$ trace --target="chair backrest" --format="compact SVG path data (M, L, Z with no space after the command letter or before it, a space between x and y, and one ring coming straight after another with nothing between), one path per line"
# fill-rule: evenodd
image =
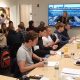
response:
M13 60L14 71L13 75L14 73L14 77L18 78L22 77L22 75L19 69L19 67L17 63L17 59L16 58L14 59Z

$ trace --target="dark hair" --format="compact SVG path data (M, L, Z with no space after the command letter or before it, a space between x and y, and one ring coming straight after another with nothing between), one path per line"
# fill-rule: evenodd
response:
M4 25L5 25L7 24L3 23L2 22L1 27L2 29Z
M19 24L18 27L18 28L23 29L25 29L25 27Z
M31 25L35 22L32 20L30 21L29 22L29 26L33 26Z
M38 29L37 33L38 32L39 34L40 30L42 32L47 29L45 28L47 27L39 26Z
M48 28L52 28L50 26L46 26L46 31Z
M14 23L11 21L9 21L9 24Z
M45 22L41 21L39 26L45 26Z
M55 26L56 30L57 29L64 27L64 24L62 22L58 22Z
M29 40L33 40L32 41L38 37L38 34L36 32L32 31L28 31L27 33L26 31L25 40L24 42L29 42Z

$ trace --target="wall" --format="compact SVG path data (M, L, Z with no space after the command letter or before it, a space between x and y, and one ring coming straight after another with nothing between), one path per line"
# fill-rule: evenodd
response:
M39 19L36 19L37 22L40 22L42 20L46 22L47 25L48 21L48 4L54 4L67 3L80 3L80 0L39 0L40 7L38 9L38 13L35 11L35 13ZM35 9L34 7L33 10L35 10ZM35 16L34 17L35 19Z
M15 24L16 27L20 20L20 14L19 9L20 11L19 6L24 4L24 5L28 4L32 4L32 13L33 19L35 22L35 26L37 26L38 25L40 21L45 21L46 25L48 24L48 4L54 4L67 3L80 3L80 0L3 0L1 1L5 1L8 7L9 5L11 9L11 17L12 15L11 19L11 21L12 19ZM69 31L70 36L73 36L75 34L79 34L79 32L78 28L74 29L73 29ZM39 4L39 7L37 7L37 4Z
M24 10L22 10L22 11L24 11L24 14L21 13L21 6L26 5L27 6L27 5L32 5L35 6L38 0L0 0L0 7L10 7L10 18L13 21L15 29L17 28L17 26L19 24L19 22L23 20L25 23L28 23L28 21L26 21L26 18L25 15L27 11L27 9L24 7ZM22 16L20 16L22 14ZM21 18L23 16L23 18ZM35 20L36 21L37 19ZM35 16L33 15L33 16ZM33 11L34 11L34 10ZM24 16L23 15L24 15ZM27 15L26 15L27 16ZM31 19L31 18L30 18ZM20 20L21 19L21 20ZM24 20L23 19L24 19Z
M20 19L19 16L19 5L17 4L15 0L0 0L0 7L9 7L10 9L10 20L12 20L14 24L15 29L17 28L17 24L18 25L20 20L18 19Z
M35 25L38 25L40 21L45 21L46 25L48 24L48 4L57 4L70 3L80 3L80 0L38 0L37 4L38 3L39 3L39 7L35 7L34 5L33 10L33 18L35 21L36 22L38 23ZM80 28L74 28L70 30L68 31L70 32L68 32L70 36L71 37L75 35L80 35ZM56 29L52 28L54 32L54 30Z
M20 11L21 15L20 13L21 17L20 15L20 21L23 22L24 22L26 28L27 27L29 26L28 23L31 19L32 21L32 5L26 5L22 4L20 7L21 10Z

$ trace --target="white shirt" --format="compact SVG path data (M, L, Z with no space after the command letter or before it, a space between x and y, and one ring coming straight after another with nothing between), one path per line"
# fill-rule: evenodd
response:
M46 37L44 37L46 36L42 37L44 47L45 46L51 42L53 42L53 41L50 36Z

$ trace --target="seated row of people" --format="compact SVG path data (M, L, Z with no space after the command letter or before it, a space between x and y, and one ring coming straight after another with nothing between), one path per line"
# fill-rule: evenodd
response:
M40 25L36 28L34 26L34 21L30 21L29 24L30 27L26 29L25 28L23 23L22 23L18 25L18 29L19 30L15 31L13 26L13 22L8 23L10 24L10 27L8 27L8 30L6 38L7 38L7 42L9 47L11 59L11 70L13 71L11 71L12 73L15 69L13 63L15 61L13 61L16 57L16 51L17 53L17 60L20 71L20 72L24 74L25 73L37 67L44 66L44 59L45 61L44 57L47 55L52 55L50 54L54 55L55 54L55 50L58 50L59 49L64 45L70 41L69 37L66 37L64 34L65 25L64 25L61 23L57 23L56 25L56 29L54 33L53 34L51 28L46 26L45 28L45 24L40 23L42 24ZM43 61L35 64L34 64L32 58L36 58L39 61ZM4 31L5 33L5 29L4 27ZM19 48L19 50L17 49ZM17 51L18 50L18 53ZM42 57L44 58L41 58Z
M64 27L65 25L61 23L57 23L55 32L54 33L53 35L50 31L51 31L51 28L49 27L39 26L37 29L37 33L33 31L26 32L28 33L25 35L25 42L22 44L17 53L17 58L18 64L20 71L22 74L26 74L33 69L37 67L41 67L44 66L45 59L40 57L45 57L46 54L55 54L55 51L53 51L59 47L59 46L61 47L70 41L70 39L63 35L62 32L64 31ZM33 58L37 59L39 61L41 62L39 62L34 64L33 60L32 60ZM33 53L32 51L33 48Z

